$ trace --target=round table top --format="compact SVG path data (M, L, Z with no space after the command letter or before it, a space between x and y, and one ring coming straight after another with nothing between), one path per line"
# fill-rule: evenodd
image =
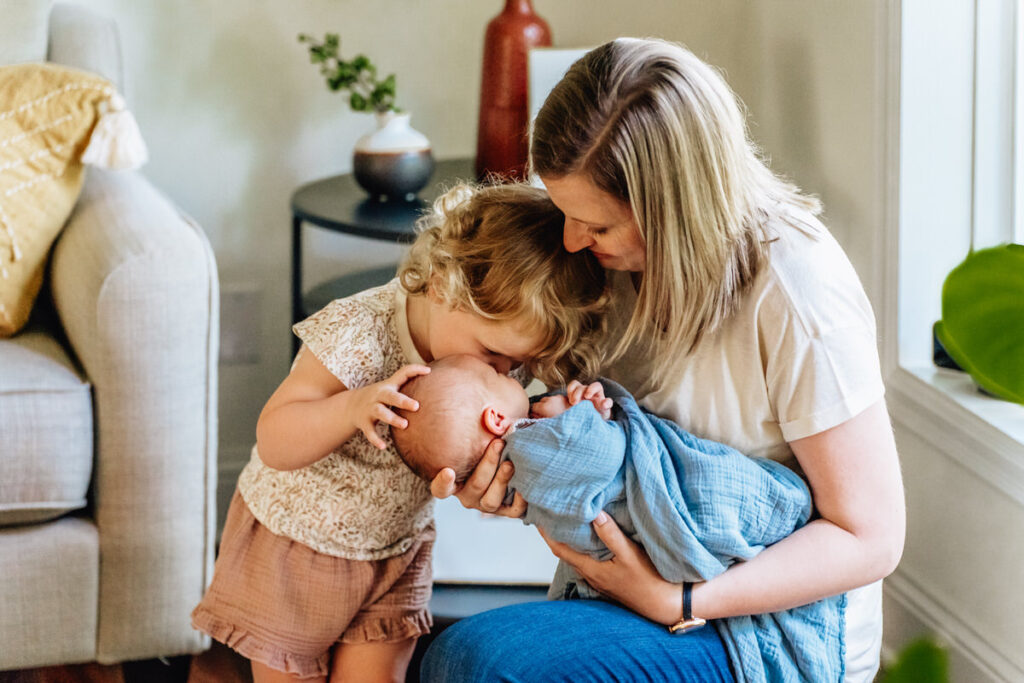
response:
M294 192L291 199L291 209L295 217L324 228L364 237L399 242L410 242L415 238L414 226L416 219L438 196L461 180L473 181L475 177L474 159L469 158L438 161L430 182L419 194L418 198L412 202L398 201L379 202L373 199L357 184L352 174L337 175L303 185Z

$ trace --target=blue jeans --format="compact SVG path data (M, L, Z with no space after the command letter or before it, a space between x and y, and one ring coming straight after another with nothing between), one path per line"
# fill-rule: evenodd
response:
M441 633L429 648L422 663L421 680L425 683L522 683L632 681L734 682L724 646L712 624L687 634L673 635L667 629L616 605L597 600L566 600L517 604L485 612L459 621Z

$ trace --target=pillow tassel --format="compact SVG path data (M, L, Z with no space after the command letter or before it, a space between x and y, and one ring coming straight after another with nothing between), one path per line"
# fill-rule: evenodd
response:
M81 158L82 163L114 170L127 170L139 168L148 160L148 151L134 116L125 107L124 99L115 92L106 103L106 110L102 113L93 130L90 141Z

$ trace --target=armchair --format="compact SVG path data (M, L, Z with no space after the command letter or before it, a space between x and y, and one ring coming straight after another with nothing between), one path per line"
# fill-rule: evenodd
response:
M189 614L202 595L212 571L216 510L218 279L212 250L201 229L138 173L89 170L82 195L53 249L46 278L53 304L43 295L28 327L0 345L0 671L94 660L104 663L197 652L209 647L208 639L191 629ZM99 73L121 86L121 60L115 24L80 5L50 4L50 0L0 0L0 63L45 58Z

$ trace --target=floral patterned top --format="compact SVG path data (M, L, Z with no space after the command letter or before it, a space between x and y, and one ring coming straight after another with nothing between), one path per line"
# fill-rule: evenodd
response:
M359 560L374 560L395 556L408 551L418 533L432 521L433 504L428 484L415 475L401 460L392 443L388 425L378 424L377 431L389 446L383 450L376 448L360 433L317 462L294 471L279 471L262 464L256 446L237 483L242 497L258 521L275 534L286 536L327 555ZM405 364L424 362L412 342L406 317L406 296L397 280L334 302L292 328L306 346L347 388L355 388L385 380Z

